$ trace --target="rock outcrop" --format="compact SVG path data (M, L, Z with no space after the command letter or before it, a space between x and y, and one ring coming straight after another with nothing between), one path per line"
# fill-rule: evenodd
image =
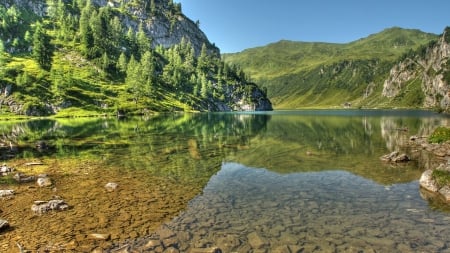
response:
M450 28L446 28L443 34L437 42L433 42L421 50L415 56L407 57L393 67L390 71L389 77L384 82L382 96L392 98L400 94L406 87L408 82L419 80L421 81L421 89L424 95L423 103L423 107L430 108L438 108L447 112L450 108L450 86L449 82L450 76Z

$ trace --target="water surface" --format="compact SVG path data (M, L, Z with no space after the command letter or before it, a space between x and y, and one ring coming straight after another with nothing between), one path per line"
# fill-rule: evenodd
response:
M96 228L91 217L82 217L76 191L70 193L59 189L58 194L71 200L74 207L69 212L57 215L91 223L89 228L79 227L72 234L66 231L61 243L63 249L66 244L83 246L88 251L96 247L105 248L127 244L137 249L162 250L171 246L184 252L194 248L219 247L226 252L450 252L447 238L450 228L449 206L438 202L429 202L421 197L418 181L423 170L448 160L436 161L420 150L413 149L407 145L410 135L427 136L438 126L449 125L449 118L443 115L419 111L337 110L309 110L245 113L175 114L136 118L117 119L113 118L38 120L22 122L4 122L0 125L3 162L43 159L93 161L97 164L88 172L97 175L85 180L82 192L90 192L89 199L104 199L102 188L105 178L126 184L118 194L125 201L115 201L115 206L97 201L95 208L90 207L91 212L107 210L111 213L85 215L95 217L128 216L113 210L138 210L131 217L143 216L146 207L139 204L152 193L151 202L160 200L158 208L166 210L159 220L161 227L155 230L154 225L139 219L139 224L131 224L135 218L125 222L114 223L112 218ZM415 160L401 165L381 162L379 157L396 150L407 153ZM85 235L93 232L112 233L111 243L89 241ZM35 143L42 139L51 147L45 150L36 150ZM66 170L60 179L82 175ZM8 234L18 233L13 238L25 237L18 226ZM40 225L46 220L42 217L33 217L30 221ZM18 151L14 153L9 150L9 141L18 145ZM56 238L52 231L35 236ZM188 194L182 190L174 190L173 184L179 184L181 189L190 189ZM150 240L162 242L151 248L148 244ZM86 166L80 165L77 171L84 171ZM123 231L123 236L112 231ZM159 193L155 196L152 189Z

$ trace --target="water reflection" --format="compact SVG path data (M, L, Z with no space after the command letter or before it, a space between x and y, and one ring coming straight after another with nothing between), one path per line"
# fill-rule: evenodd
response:
M449 219L445 212L434 211L440 204L431 203L431 207L420 197L417 180L429 158L419 155L420 160L397 166L381 162L379 157L392 151L412 152L405 144L411 135L427 136L435 127L448 124L449 117L426 112L376 111L283 111L264 113L165 114L144 118L96 118L39 120L0 123L0 149L2 160L45 158L92 160L100 163L104 171L96 171L96 175L108 175L110 168L119 168L118 175L129 174L144 177L156 176L190 189L203 189L204 193L190 202L190 208L165 226L176 230L176 236L182 235L178 248L220 245L226 249L245 252L257 248L284 251L286 246L291 251L357 251L372 249L389 252L396 251L444 251L450 249L442 235L448 234ZM179 200L180 205L188 203L189 199L172 195L181 193L168 192L164 195ZM46 141L48 148L40 151L36 146L37 141ZM196 242L190 246L181 242ZM10 143L17 147L13 152Z
M1 135L0 139L2 156L5 160L13 155L9 144L14 143L19 153L15 156L26 158L44 156L69 157L90 157L130 169L144 169L159 175L167 175L180 178L198 176L200 170L207 179L219 169L222 160L229 160L255 167L260 167L282 173L325 170L336 168L354 173L386 185L402 182L409 182L417 179L427 162L418 163L414 162L392 169L392 165L380 163L379 157L392 151L411 152L405 144L411 135L427 136L438 125L448 125L449 118L442 115L419 111L332 111L321 110L317 111L284 111L264 113L222 113L200 114L166 114L144 118L127 118L123 120L107 118L92 118L45 120L35 120L17 123L11 122L1 122L0 127ZM37 141L44 141L52 148L44 151L36 149ZM422 157L424 162L428 157Z

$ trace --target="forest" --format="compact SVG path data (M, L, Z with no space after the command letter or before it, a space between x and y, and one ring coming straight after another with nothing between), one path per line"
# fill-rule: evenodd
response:
M153 1L123 1L117 6L112 5L98 6L89 0L75 0L68 2L61 0L48 0L47 11L43 17L28 9L18 7L13 4L8 7L0 5L0 55L1 59L0 82L4 95L2 102L2 113L34 115L47 115L69 108L81 108L86 111L114 112L119 110L140 113L144 111L166 111L174 110L211 111L232 108L239 99L252 104L260 98L253 97L255 90L260 90L239 67L225 63L203 43L202 49L196 51L190 41L184 37L179 42L168 47L153 45L152 38L144 28L148 21L161 16L170 22L170 30L175 29L181 13L181 4L170 1L164 4ZM148 19L140 21L137 27L127 26L126 20L132 17L129 11L139 5L139 10L144 11Z

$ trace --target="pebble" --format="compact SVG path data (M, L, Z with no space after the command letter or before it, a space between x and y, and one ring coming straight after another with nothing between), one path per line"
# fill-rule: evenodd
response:
M113 182L110 182L105 185L106 190L111 192L116 190L118 188L118 184Z
M93 233L91 234L89 234L88 238L96 240L109 240L111 237L111 235L109 234Z

